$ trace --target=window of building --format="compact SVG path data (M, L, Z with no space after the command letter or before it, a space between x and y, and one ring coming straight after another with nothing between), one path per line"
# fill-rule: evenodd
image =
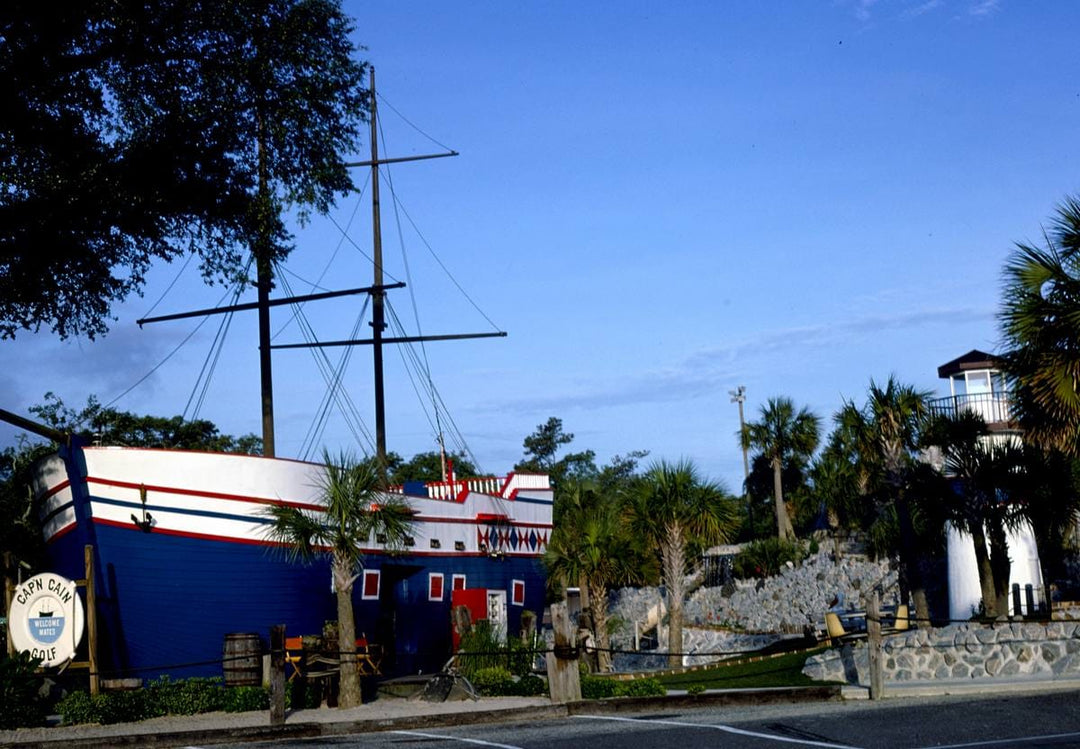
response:
M380 591L380 571L376 570L364 570L363 577L362 600L378 600Z
M442 573L429 573L429 584L428 601L443 601L444 577Z

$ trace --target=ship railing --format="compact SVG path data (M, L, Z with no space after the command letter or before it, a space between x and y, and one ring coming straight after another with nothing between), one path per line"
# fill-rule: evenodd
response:
M498 495L505 479L493 476L471 477L446 481L424 482L426 494L429 498L449 501L455 500L462 491L467 490L474 493L480 493L492 495ZM390 493L404 493L405 487L400 485L389 487Z
M450 501L455 500L464 491L508 498L519 490L550 490L550 478L544 474L513 473L505 477L488 476L463 478L450 481L424 482L426 494L428 498ZM404 495L406 486L402 485L388 487L388 492Z
M527 473L513 473L508 476L501 489L501 495L505 498L511 497L516 492L522 490L551 490L550 478L547 474Z
M1010 393L982 393L974 394L948 396L930 401L929 406L932 415L939 416L954 417L963 413L974 413L980 416L988 424L1004 424L1012 421L1014 417L1013 400Z

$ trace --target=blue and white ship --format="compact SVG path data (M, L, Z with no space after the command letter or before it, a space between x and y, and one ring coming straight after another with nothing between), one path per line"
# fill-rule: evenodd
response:
M100 671L104 676L219 675L223 640L229 633L250 632L266 635L273 624L285 624L288 636L318 634L327 620L337 619L328 560L307 565L289 561L283 549L269 540L266 507L279 503L313 511L320 509L320 464L240 455L151 449L82 446L75 443L38 463L35 486L53 571L74 580L84 577L84 546L93 546ZM352 593L358 631L384 650L384 675L437 671L451 654L451 592L457 588L484 589L498 606L488 615L508 632L517 632L523 611L543 612L546 580L540 559L552 531L552 492L547 475L521 474L410 485L405 499L416 515L406 553L386 554L376 538L369 539L365 564Z

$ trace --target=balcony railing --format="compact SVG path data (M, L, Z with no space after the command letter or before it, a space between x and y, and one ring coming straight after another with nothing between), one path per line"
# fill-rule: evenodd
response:
M932 415L952 417L965 412L972 412L978 414L988 424L1004 424L1013 421L1013 408L1011 395L1007 393L982 393L976 394L948 396L931 401L929 405Z

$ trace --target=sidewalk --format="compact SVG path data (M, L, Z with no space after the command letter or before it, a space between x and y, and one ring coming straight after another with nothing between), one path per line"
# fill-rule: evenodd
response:
M86 725L0 731L0 747L56 749L61 746L83 749L100 749L121 745L131 747L181 747L264 740L344 735L393 730L421 729L456 725L553 719L575 714L598 714L727 705L746 706L781 703L868 699L868 688L859 686L825 686L760 689L711 690L696 696L673 690L665 697L618 698L553 705L547 697L507 697L437 703L386 697L350 710L325 708L289 712L284 726L270 726L266 711L243 713L214 713L191 716L172 716L139 722L104 726ZM1017 678L1005 681L941 681L925 683L886 683L885 699L942 696L1080 690L1080 679L1038 680Z
M927 682L885 682L883 699L961 695L1018 694L1028 692L1039 692L1080 690L1080 678L1074 677L1049 679L1018 676L1006 679L992 679L938 680ZM844 700L869 699L869 687L860 685L846 685L840 688Z

